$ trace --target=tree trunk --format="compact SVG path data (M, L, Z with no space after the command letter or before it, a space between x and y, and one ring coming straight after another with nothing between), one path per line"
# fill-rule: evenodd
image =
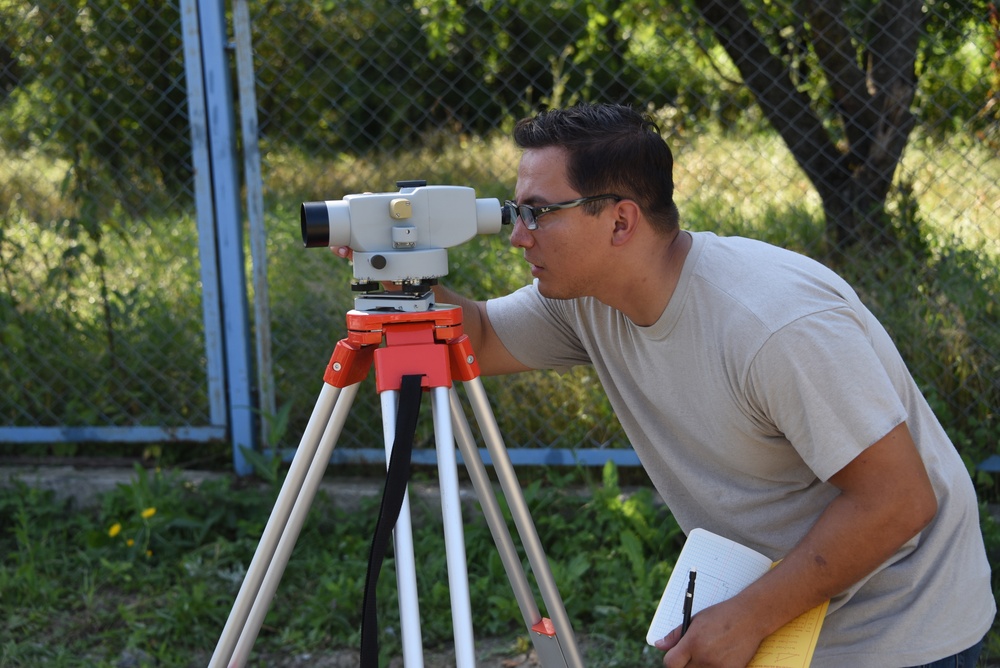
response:
M840 137L831 136L808 96L795 85L791 66L771 51L740 0L695 0L698 10L734 62L772 127L780 134L822 199L829 241L841 248L859 242L881 244L891 238L884 205L898 164L915 122L909 110L915 91L914 63L921 25L920 0L881 0L869 24L877 33L867 36L868 49L861 57L844 18L840 0L805 0L806 15L796 19L811 26L811 41L832 94L834 108L840 120Z

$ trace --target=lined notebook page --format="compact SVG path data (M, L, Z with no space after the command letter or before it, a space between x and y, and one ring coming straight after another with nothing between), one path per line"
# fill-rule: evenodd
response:
M732 597L767 572L772 564L770 559L745 546L702 529L693 529L689 535L674 567L651 623L645 640L651 645L683 623L683 603L691 570L697 570L692 610L694 615L703 609Z

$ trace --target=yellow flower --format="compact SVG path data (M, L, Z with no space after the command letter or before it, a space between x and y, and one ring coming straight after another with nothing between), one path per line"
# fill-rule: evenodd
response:
M117 536L120 532L122 528L121 524L116 522L109 528L108 533L109 537L113 538Z
M146 553L146 557L149 558L153 555L152 550L147 550Z
M126 543L128 547L132 547L134 544L134 539L128 538L130 539L127 539Z
M156 514L156 507L150 507L145 509L141 513L141 517L145 520L150 518Z

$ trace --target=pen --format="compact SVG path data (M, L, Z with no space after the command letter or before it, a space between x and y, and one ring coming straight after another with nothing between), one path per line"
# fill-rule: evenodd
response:
M690 625L692 613L694 589L697 572L694 568L689 572L689 580L683 606L683 621L681 631L681 638L685 635Z

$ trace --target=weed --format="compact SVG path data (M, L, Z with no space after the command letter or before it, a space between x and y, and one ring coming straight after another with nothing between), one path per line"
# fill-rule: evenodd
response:
M0 665L104 666L131 657L139 665L188 666L191 657L209 655L222 629L270 509L273 495L257 486L233 487L226 478L194 485L169 472L137 470L134 481L102 496L97 507L76 511L53 495L20 485L0 492L0 549L4 555L0 575L0 597L7 612L0 624ZM603 642L601 665L641 665L645 630L678 548L676 523L645 493L626 495L617 485L617 473L609 467L602 482L583 495L568 488L569 476L560 488L534 483L526 491L530 506L545 513L535 517L575 627L586 635L588 629L633 641ZM362 502L358 511L344 512L321 494L314 504L255 646L257 652L312 652L358 646L360 607L371 533L377 511L376 500ZM520 613L485 522L468 512L466 539L476 636L513 637L524 634ZM452 632L440 514L421 512L418 503L415 535L423 635L428 645L449 643ZM400 642L393 559L388 559L378 584L383 655L399 654Z

